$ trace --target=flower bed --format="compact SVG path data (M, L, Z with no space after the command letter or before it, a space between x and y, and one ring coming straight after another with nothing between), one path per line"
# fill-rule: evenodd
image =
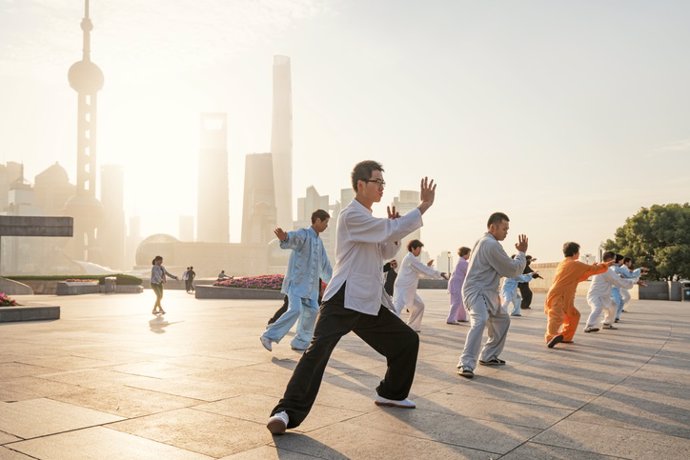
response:
M276 274L278 275L264 275L240 277L232 277L228 279L216 281L213 286L223 287L257 289L280 290L282 286L284 275Z
M0 307L6 307L19 306L19 304L13 299L8 296L3 292L0 292Z

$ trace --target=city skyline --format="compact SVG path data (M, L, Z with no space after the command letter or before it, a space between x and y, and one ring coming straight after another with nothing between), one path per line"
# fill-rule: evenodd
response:
M179 215L195 215L199 113L228 112L228 134L231 241L240 242L244 161L246 154L270 151L273 55L288 55L292 62L293 108L293 197L300 197L311 184L333 202L349 184L349 173L355 162L371 158L383 162L388 189L375 211L380 216L399 190L416 190L421 176L428 175L439 183L437 203L426 215L422 236L430 255L471 245L483 233L487 216L498 209L511 216L511 232L503 247L510 252L518 232L530 236L530 252L544 262L559 260L563 241L579 241L590 254L641 207L657 203L688 202L690 146L690 66L688 59L690 6L683 2L581 2L577 5L533 0L511 4L437 1L423 6L396 2L323 1L209 2L202 9L187 1L139 3L127 0L116 3L91 1L92 34L91 55L106 74L106 84L99 94L99 166L121 163L125 172L127 217L142 215L142 236L160 232L177 235ZM5 45L0 51L0 162L22 161L29 180L58 160L75 183L76 105L65 71L81 54L82 1L5 1L0 4L0 34ZM159 188L166 191L164 199L150 197Z

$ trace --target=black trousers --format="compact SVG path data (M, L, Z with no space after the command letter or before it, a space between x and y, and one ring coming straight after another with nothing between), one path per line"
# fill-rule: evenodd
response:
M526 309L530 307L532 301L533 293L529 286L529 283L518 283L518 287L520 291L522 299L521 309Z
M282 315L284 313L287 311L289 304L288 296L286 294L282 305L274 314L268 321L268 325L272 324L278 320Z
M414 379L419 343L418 335L386 307L381 305L377 316L368 315L344 308L344 298L345 284L333 297L322 304L317 319L312 342L299 361L288 384L283 397L272 411L271 415L281 411L286 411L289 417L288 429L299 426L308 415L316 399L327 363L340 338L352 331L379 353L386 357L388 367L385 376L376 389L378 395L388 399L399 400L407 398Z

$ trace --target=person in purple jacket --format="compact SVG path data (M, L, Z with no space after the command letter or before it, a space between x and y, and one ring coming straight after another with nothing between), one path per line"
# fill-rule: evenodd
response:
M459 260L449 281L448 288L450 295L450 312L445 323L454 325L467 321L465 308L462 299L462 287L466 276L471 249L463 246L458 249Z

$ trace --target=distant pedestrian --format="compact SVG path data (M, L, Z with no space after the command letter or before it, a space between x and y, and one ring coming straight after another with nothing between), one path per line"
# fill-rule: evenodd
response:
M185 280L185 286L186 292L193 292L194 290L194 284L193 284L196 274L194 271L193 266L189 266L186 272L187 276Z
M152 312L153 315L166 314L161 305L161 300L163 296L163 286L166 281L166 276L178 280L178 277L169 273L162 264L163 260L163 256L156 256L152 261L151 279L150 284L156 296L156 300Z
M462 300L462 289L466 276L471 249L463 246L458 251L459 259L448 283L448 290L450 294L450 309L449 314L446 320L446 324L458 324L463 322L467 322L465 306Z
M217 278L218 282L219 281L225 280L230 278L225 272L223 268L219 274Z

